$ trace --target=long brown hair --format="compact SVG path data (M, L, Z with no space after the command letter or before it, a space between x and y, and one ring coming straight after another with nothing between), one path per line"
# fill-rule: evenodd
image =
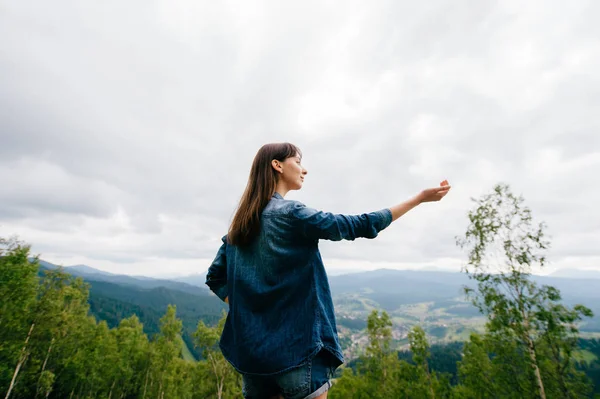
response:
M228 236L228 243L239 246L245 246L251 243L260 231L260 217L264 209L270 200L275 191L278 178L278 174L271 164L272 160L284 161L288 158L298 155L301 157L301 153L298 147L290 143L276 143L266 144L261 147L257 153L253 161L247 185L240 200L239 205L229 229Z

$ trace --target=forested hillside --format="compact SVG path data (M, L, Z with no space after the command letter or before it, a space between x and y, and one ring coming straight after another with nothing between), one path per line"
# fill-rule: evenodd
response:
M157 324L157 333L150 335L146 334L138 316L134 315L121 320L117 326L110 328L106 320L97 320L88 304L90 285L58 268L40 271L38 262L29 260L29 247L14 240L0 241L0 393L6 398L183 398L240 397L241 390L239 378L221 356L216 346L220 326L207 327L202 321L195 320L196 324L190 336L191 343L206 361L183 360L183 324L174 305L167 305ZM155 310L165 303L179 301L187 312L199 315L206 310L215 311L220 308L190 303L194 301L183 293L159 288L144 295L121 289L124 300L132 300L131 306L117 300L106 300L106 293L117 288L111 284L103 283L95 287L100 296L90 299L99 315L109 315L113 322L130 311L140 311L145 318L153 319Z
M241 379L223 358L216 345L223 323L211 327L199 322L190 336L191 344L205 361L185 361L182 356L183 343L180 338L184 331L178 308L169 305L160 317L155 334L146 334L138 316L127 317L111 328L105 320L97 320L92 314L111 319L111 324L131 311L143 313L149 310L143 303L159 306L167 299L181 300L177 293L153 303L148 297L126 306L119 300L103 296L117 288L109 283L93 284L99 292L98 298L88 297L90 285L60 270L44 270L40 276L38 263L28 261L28 247L15 242L4 242L0 259L1 297L0 330L0 393L9 398L151 398L241 398ZM537 397L535 379L529 371L525 354L512 343L493 334L473 335L464 347L460 344L429 346L426 333L417 326L409 332L410 352L397 352L391 345L391 319L386 312L372 312L365 324L368 341L366 353L340 370L330 394L330 398L448 397L465 398L488 397ZM545 381L565 380L569 396L561 396L560 387L548 384L547 397L588 397L592 391L592 381L578 370L582 370L595 380L597 390L600 377L600 343L596 340L584 340L570 358L560 357L562 369L556 369L551 348L542 341L537 349L543 359L540 368ZM149 321L158 316L156 310L150 310ZM92 312L88 299L98 308ZM514 378L516 369L522 372Z
M182 322L182 337L187 347L196 359L200 358L200 352L194 348L192 336L200 319L210 325L215 325L221 317L226 308L225 304L207 290L186 284L167 280L145 279L105 273L101 274L94 269L88 267L82 272L81 268L68 267L63 270L75 277L82 277L89 286L89 299L90 311L98 320L106 321L109 328L117 327L121 320L135 315L143 325L144 332L151 338L159 333L160 319L167 310L168 305L176 305L177 313ZM40 277L48 270L56 270L57 266L47 262L40 261Z
M196 359L200 358L200 352L194 348L192 335L196 328L198 321L201 320L210 325L215 325L221 317L227 306L216 297L208 294L200 295L194 295L162 287L145 290L130 287L126 288L117 284L94 281L90 283L89 303L91 312L97 319L106 321L110 328L117 326L121 320L136 315L144 327L144 331L151 339L160 332L160 319L170 304L176 306L178 318L182 320L182 336L185 343Z

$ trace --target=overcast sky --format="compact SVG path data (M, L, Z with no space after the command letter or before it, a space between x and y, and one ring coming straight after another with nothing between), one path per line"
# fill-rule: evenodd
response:
M47 261L63 265L84 264L110 272L156 276L205 272L220 245L247 180L251 161L263 143L289 141L301 147L308 174L303 189L286 196L316 208L338 213L362 213L389 207L447 178L454 187L443 202L419 206L374 239L320 244L328 271L369 270L383 267L459 269L467 257L455 244L455 237L465 232L471 197L479 197L499 182L509 183L515 193L524 195L536 221L546 221L552 244L550 268L600 269L600 1L490 1L486 0L384 1L227 1L169 0L49 1L8 0L0 3L0 236L18 235Z

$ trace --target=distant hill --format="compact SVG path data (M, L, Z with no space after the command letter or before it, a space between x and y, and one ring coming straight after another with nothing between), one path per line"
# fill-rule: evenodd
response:
M66 268L70 273L89 274L103 275L106 276L113 275L115 274L103 271L90 267L86 265L74 265L72 266L67 266Z
M156 279L148 277L140 276L119 275L106 272L84 265L79 265L75 266L65 266L64 270L70 274L82 278L87 281L103 281L121 285L136 287L146 289L164 287L196 295L209 295L210 292L206 286L197 286L184 282L165 279ZM46 261L40 260L40 264L42 268L53 269L59 267Z
M432 301L449 300L462 296L462 286L470 283L468 278L463 273L405 270L396 270L380 269L380 270L329 277L332 295L336 296L348 293L357 293L378 303L386 310L392 310L403 304L408 304Z
M337 295L345 293L361 293L368 297L385 294L393 297L396 302L402 304L462 297L462 287L466 285L475 287L475 283L468 278L466 274L457 272L449 272L381 269L380 270L329 277L332 294ZM542 285L550 285L559 289L566 302L578 301L591 307L596 303L600 304L600 282L595 279L583 278L569 278L550 276L532 276L533 280Z
M52 270L58 268L59 266L43 260L42 259L38 259L38 263L39 263L41 268L50 269ZM33 258L29 258L30 262L34 261L33 260Z
M200 273L184 276L173 278L170 280L174 281L181 282L199 287L206 289L208 289L205 283L206 279L206 272L202 273Z
M330 284L339 325L356 332L364 329L366 318L371 309L385 309L400 327L425 321L427 334L466 339L468 331L461 327L471 325L472 318L482 317L476 309L464 300L463 286L476 286L464 273L443 271L403 270L380 269L372 271L329 276ZM127 276L101 272L88 266L65 267L66 272L81 277L91 284L90 303L92 313L112 326L117 325L120 320L133 314L138 315L144 324L144 328L150 336L157 332L159 321L169 304L177 305L177 313L184 323L183 339L197 357L190 339L198 321L202 319L209 324L217 321L226 306L207 289L205 283L206 274L202 273L171 279L158 279L140 276ZM569 305L580 303L590 307L597 316L582 326L582 331L600 332L600 281L592 278L568 278L551 275L532 277L536 282L554 286L560 290L565 303ZM48 262L40 261L44 268L57 268Z
M175 305L177 309L177 317L181 319L183 324L183 338L190 349L192 349L191 334L195 331L198 321L202 320L208 324L215 324L227 307L219 298L213 295L196 295L163 287L144 289L100 281L88 281L91 287L89 300L91 312L100 320L106 320L110 327L116 326L121 320L134 314L138 316L144 325L144 330L150 337L159 332L159 320L165 313L169 304ZM197 357L199 353L194 353Z
M227 307L222 301L206 289L175 281L117 275L103 272L97 274L92 267L84 266L82 267L65 267L64 271L74 276L83 278L90 286L90 293L89 297L90 311L99 320L105 320L110 328L116 327L120 321L133 315L137 316L143 325L145 333L150 337L159 332L160 318L164 315L169 304L175 305L177 309L177 317L182 320L183 328L182 338L195 357L199 358L200 354L193 346L192 335L196 328L198 322L202 320L208 324L215 324ZM46 269L55 269L59 267L46 261L40 261L40 274Z
M600 271L591 270L575 269L560 269L548 275L551 277L567 278L588 279L595 279L600 280Z
M398 311L399 307L434 302L421 316L429 318L433 309L447 308L446 313L462 316L478 316L477 310L468 304L460 304L464 299L462 288L466 285L473 287L477 286L464 273L429 271L380 269L380 270L329 277L332 294L337 307L336 312L350 313L354 310L379 308L402 315L406 317L406 313ZM564 303L568 305L582 304L593 310L595 318L584 323L582 331L600 331L600 281L593 279L564 278L551 276L532 276L533 280L542 285L554 286L560 290Z

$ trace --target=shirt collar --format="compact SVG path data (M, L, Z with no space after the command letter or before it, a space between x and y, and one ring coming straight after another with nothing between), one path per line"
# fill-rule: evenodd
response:
M283 198L278 192L275 192L272 197L280 199L284 199Z

